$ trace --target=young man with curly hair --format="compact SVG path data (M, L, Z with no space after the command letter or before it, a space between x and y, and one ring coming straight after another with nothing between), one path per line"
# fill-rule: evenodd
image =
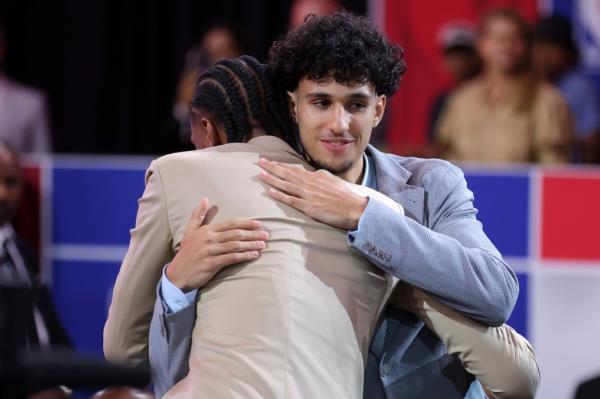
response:
M369 144L371 132L383 116L387 99L395 93L406 69L401 48L386 39L368 20L344 12L328 17L315 17L274 43L269 53L269 64L289 96L292 115L298 124L300 140L307 157L315 167L328 170L331 174L304 172L265 159L260 165L269 172L261 178L274 188L268 192L276 199L303 212L321 222L347 230L348 244L383 270L404 282L428 292L447 306L484 325L499 326L510 316L518 295L518 283L514 273L484 233L473 206L473 196L460 169L445 161L402 157L381 153ZM365 376L365 398L440 398L481 397L482 393L470 383L474 380L457 358L447 353L443 343L425 324L411 313L388 306L371 345ZM349 192L337 196L329 190L335 179L333 175L355 183L362 182L395 200L405 208L405 216L394 214L377 200L361 198Z
M513 339L489 326L501 326L510 315L518 294L517 278L484 233L473 206L473 198L459 169L445 161L407 158L381 153L368 144L371 132L382 118L388 97L395 93L405 68L400 48L386 40L368 20L343 12L332 16L311 18L301 27L275 42L269 54L270 69L288 95L291 114L297 124L304 157L317 171L312 171L265 159L258 161L264 171L259 176L270 188L267 193L276 200L322 223L345 231L347 245L382 271L420 289L417 293L394 296L382 315L370 346L364 378L364 398L484 398L485 394L475 377L488 384L491 394L506 397L533 397L538 377L535 362L523 367L527 378L520 378L518 387L510 386L511 377L501 375L509 385L494 385L494 374L512 372L508 368L495 367L493 357L499 352L477 353L479 359L467 358L473 354L456 344L454 335L444 331L444 325L430 322L428 301L434 298L446 305L445 314L463 318L471 324L473 342L487 334L497 342ZM155 319L168 346L189 345L191 341L174 342L176 337L189 336L192 323L180 319L194 316L194 309L170 318L159 316L161 304L157 303ZM402 206L404 214L396 212L377 196L362 197L340 183L340 179L377 190ZM186 359L168 357L166 361L171 368L185 367ZM200 314L193 333L202 335L203 320ZM266 352L270 342L253 350ZM301 397L287 390L285 397ZM241 383L232 376L231 385ZM256 366L239 364L249 370ZM258 390L247 394L255 398ZM185 386L178 392L185 396ZM327 336L336 333L324 330ZM340 370L348 365L339 364Z

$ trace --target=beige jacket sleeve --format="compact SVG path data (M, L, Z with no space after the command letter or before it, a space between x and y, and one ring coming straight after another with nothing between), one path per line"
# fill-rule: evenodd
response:
M438 301L423 291L402 283L396 289L390 301L391 306L413 313L427 324L427 325L445 344L449 354L456 355L460 360L467 371L478 379L492 398L533 398L537 390L540 378L539 370L532 347L527 340L507 325L496 327L487 327L469 319Z
M167 213L165 196L157 161L153 161L146 173L146 188L140 200L135 227L131 232L131 238L128 250L120 269L114 288L112 300L104 330L104 352L107 359L120 361L127 360L138 362L147 359L149 327L156 298L156 287L162 274L162 269L172 258L172 235Z

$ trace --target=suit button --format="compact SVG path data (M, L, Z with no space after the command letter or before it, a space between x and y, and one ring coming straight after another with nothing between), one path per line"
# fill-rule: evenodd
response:
M386 376L388 375L390 371L390 367L387 365L385 364L380 367L380 372L381 376Z

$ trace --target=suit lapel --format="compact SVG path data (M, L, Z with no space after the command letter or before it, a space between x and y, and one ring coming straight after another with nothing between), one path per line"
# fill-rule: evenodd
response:
M425 216L426 192L422 187L407 184L413 174L405 168L395 159L377 150L373 146L369 145L367 149L368 153L372 156L375 164L375 169L377 184L377 190L391 198L395 201L402 205L407 216L422 224L426 224Z

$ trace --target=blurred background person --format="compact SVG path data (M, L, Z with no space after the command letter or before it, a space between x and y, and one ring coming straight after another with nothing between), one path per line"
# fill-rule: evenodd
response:
M571 23L565 18L561 16L551 16L541 19L538 23L535 30L535 41L533 57L534 67L541 77L551 83L555 84L563 96L569 107L574 122L574 148L572 161L576 162L593 163L600 163L600 102L592 82L581 73L577 68L579 57L578 49L574 41Z
M443 90L438 94L433 103L430 112L430 121L428 133L428 138L430 142L435 141L435 127L443 110L448 98L452 92L477 76L481 69L481 61L477 52L475 44L475 30L472 25L464 22L452 22L445 25L440 29L439 38L440 47L443 54L443 60L444 66L451 76L453 80L453 85L449 88Z
M31 347L38 347L58 346L69 347L71 343L56 315L49 291L41 282L37 256L25 241L18 237L13 228L12 223L21 199L24 184L19 160L17 154L5 143L0 142L0 277L1 281L16 282L27 285L33 288L35 292L35 311L34 324L28 332L28 342Z
M318 16L329 15L334 13L342 8L339 1L335 0L294 0L291 5L290 10L290 15L288 27L289 30L294 30L303 24L307 15L314 14Z
M10 79L4 74L3 67L8 46L2 26L0 26L0 140L4 141L17 151L21 153L48 153L51 148L45 97L42 93L34 89L20 84Z
M49 290L42 283L40 277L40 271L35 252L16 234L12 226L12 221L16 214L23 190L23 181L20 163L17 154L5 144L0 142L0 284L11 286L25 286L31 288L33 295L33 317L27 328L25 341L27 348L36 349L45 349L61 347L69 348L72 344L56 314ZM59 387L34 394L28 398L62 398L67 397L67 393Z
M483 75L459 88L449 101L436 129L437 139L444 150L444 156L451 160L491 163L532 162L549 163L563 163L568 161L572 128L568 108L559 93L549 85L536 80L530 70L530 55L532 43L532 34L529 25L515 10L499 9L490 12L482 18L478 34L477 48L483 62Z
M191 48L186 53L184 66L177 85L175 101L173 108L173 116L179 123L179 132L181 144L190 145L191 134L189 118L189 114L190 106L197 80L203 70L210 66L220 59L239 57L242 53L242 48L239 37L233 29L225 24L215 24L205 33L198 45Z

